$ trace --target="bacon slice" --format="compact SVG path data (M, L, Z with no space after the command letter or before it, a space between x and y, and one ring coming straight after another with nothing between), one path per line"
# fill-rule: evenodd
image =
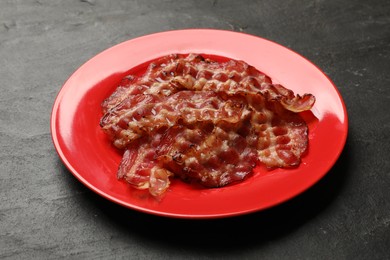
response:
M194 91L181 91L165 98L156 98L155 96L147 94L142 95L132 95L124 100L116 106L112 108L105 114L101 120L101 127L115 140L114 145L120 148L125 147L133 141L157 129L164 127L171 127L180 123L188 125L195 124L200 121L208 121L214 124L219 122L236 123L242 120L246 116L250 114L250 111L246 105L244 99L238 96L224 96L211 91L192 92Z
M124 78L114 93L102 103L103 115L100 123L101 127L112 139L115 146L125 151L118 173L118 179L124 179L137 189L148 189L154 197L162 194L168 189L172 175L187 181L198 182L207 187L220 187L244 179L251 174L256 164L263 163L269 168L298 166L301 157L307 148L307 125L296 112L310 110L316 99L310 94L300 96L278 84L273 84L270 78L244 62L232 60L220 63L195 54L187 55L167 55L150 64L145 74L140 77L130 75Z
M242 61L232 60L220 63L203 57L198 54L192 54L188 55L172 54L161 58L150 64L146 72L142 77L138 77L130 75L124 78L116 91L109 98L104 101L102 105L104 114L110 108L114 106L127 97L131 95L140 94L149 94L157 96L169 96L183 89L201 91L211 91L232 93L243 92L255 94L259 93L264 94L270 99L283 100L282 104L288 110L295 112L299 112L311 109L315 102L315 97L310 94L305 94L302 98L298 95L294 95L293 91L285 88L279 84L273 84L270 78L253 67Z

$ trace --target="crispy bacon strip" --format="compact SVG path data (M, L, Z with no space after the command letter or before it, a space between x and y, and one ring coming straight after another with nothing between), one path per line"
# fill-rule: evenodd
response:
M161 58L156 61L151 63L143 77L127 76L122 81L116 92L103 102L102 106L104 112L130 95L141 94L149 94L159 96L169 96L183 89L201 91L213 91L234 93L239 92L243 92L255 94L259 93L265 94L271 99L281 100L286 109L295 112L309 110L315 102L315 97L310 94L306 94L302 97L285 88L279 84L273 84L270 78L253 67L242 61L231 60L221 63L205 58L198 54L191 54L187 56L178 54L173 54Z
M250 113L250 109L246 106L245 101L242 96L228 96L209 91L196 92L190 91L181 91L170 96L163 98L157 98L149 94L139 95L132 95L123 100L120 104L112 108L105 114L101 120L101 125L104 131L110 135L115 140L114 145L120 148L125 147L133 141L157 129L164 127L171 127L178 124L195 124L199 121L208 121L214 124L221 122L237 123Z

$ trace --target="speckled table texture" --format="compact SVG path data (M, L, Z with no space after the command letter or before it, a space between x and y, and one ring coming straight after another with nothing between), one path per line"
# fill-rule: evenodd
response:
M176 1L74 0L62 1L37 0L21 1L1 0L0 8L0 259L11 259L239 259L390 259L390 115L390 2L385 0L275 1L204 1L192 0ZM275 41L294 50L313 62L329 76L338 88L345 102L349 117L349 133L345 147L338 161L324 178L304 193L285 203L267 210L234 218L210 220L195 220L173 219L149 215L119 206L99 196L80 183L66 168L57 154L51 140L50 127L51 110L57 94L66 80L79 66L98 53L118 43L151 33L186 28L214 28L248 33Z

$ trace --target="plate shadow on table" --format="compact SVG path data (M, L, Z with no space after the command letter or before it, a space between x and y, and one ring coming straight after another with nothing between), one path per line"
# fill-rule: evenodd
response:
M100 214L102 225L106 223L124 238L128 238L127 233L131 233L132 240L135 237L152 245L154 243L159 246L163 245L167 249L181 249L206 253L221 252L227 253L241 250L247 248L260 246L282 238L293 232L301 226L309 222L322 212L338 197L349 177L350 147L348 140L337 162L325 176L316 184L300 195L282 204L269 209L241 216L221 219L201 220L194 220L160 217L146 214L120 206L101 197L80 184L75 178L64 178L68 183L69 188L78 190L85 189L79 197L83 205L87 204L89 209L96 209ZM72 174L64 168L64 173Z

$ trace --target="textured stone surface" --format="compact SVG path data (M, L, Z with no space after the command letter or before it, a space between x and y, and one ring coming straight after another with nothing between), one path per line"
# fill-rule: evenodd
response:
M390 259L390 166L389 162L390 146L390 2L385 0L275 1L205 1L191 0L179 1L71 0L67 1L51 0L20 1L4 0L0 4L0 259L82 258L171 259L209 259L213 258L236 259L275 259ZM241 31L270 39L295 50L318 65L337 85L348 109L350 126L348 140L340 159L323 180L303 194L284 204L266 211L236 218L206 221L193 221L163 218L147 215L120 207L96 195L77 181L62 164L52 145L49 126L51 108L57 93L66 79L84 62L106 48L131 38L159 31L200 27Z

